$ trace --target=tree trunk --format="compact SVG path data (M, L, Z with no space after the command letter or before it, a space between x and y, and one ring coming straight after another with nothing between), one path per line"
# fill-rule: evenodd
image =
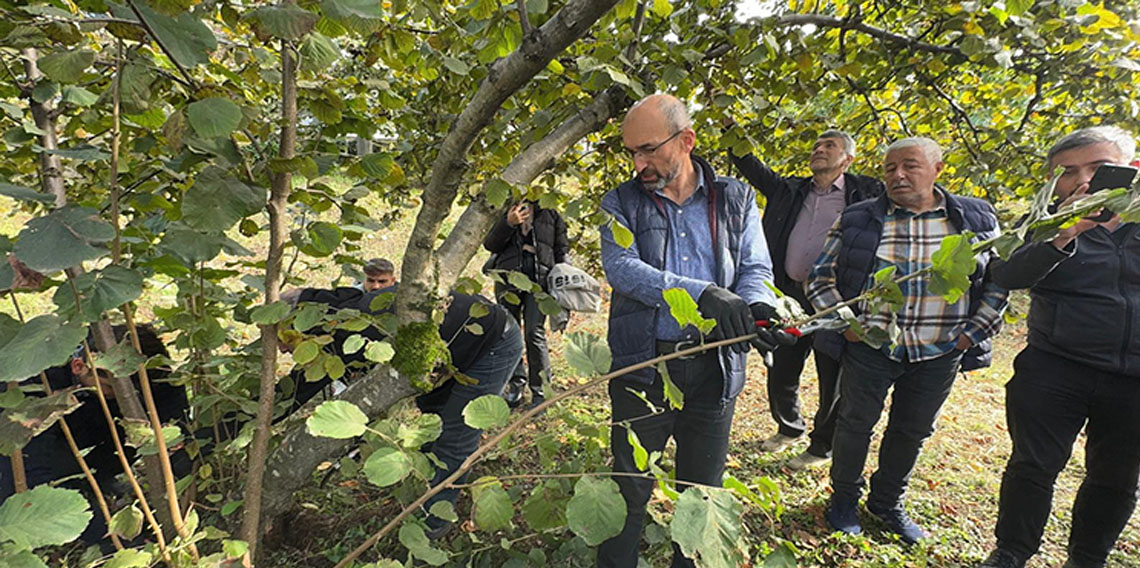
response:
M550 60L587 32L596 21L616 4L618 0L569 0L554 16L532 33L525 36L522 44L515 52L493 64L489 73L444 140L432 168L432 175L423 193L423 203L406 249L401 272L401 286L397 295L396 310L401 323L429 320L431 308L431 296L438 290L449 288L452 283L441 280L434 252L441 223L449 213L467 166L465 158L471 146L505 100L517 91L546 66Z

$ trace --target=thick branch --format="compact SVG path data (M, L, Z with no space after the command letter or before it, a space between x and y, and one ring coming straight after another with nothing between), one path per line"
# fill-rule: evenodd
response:
M558 157L584 136L599 129L629 104L623 90L616 86L603 91L588 105L564 122L552 132L516 156L499 177L513 185L522 186L528 185ZM480 197L472 201L437 252L441 282L453 282L458 278L478 249L484 236L502 212L502 208L495 208Z
M466 155L479 134L487 125L506 99L513 94L546 66L551 59L587 32L594 22L615 5L618 0L570 0L551 18L533 33L525 37L521 46L511 55L494 63L489 73L444 140L432 168L431 177L423 193L423 205L419 213L404 257L401 275L402 285L397 297L397 312L402 322L424 320L428 314L426 298L441 287L434 270L433 253L442 221L448 214L467 166Z
M920 41L914 38L892 32L866 24L860 21L853 21L843 18L813 14L787 14L772 18L771 21L778 25L794 26L799 25L812 25L829 28L852 29L886 41L904 45L911 49L929 52L964 56L960 49L954 46L938 45Z

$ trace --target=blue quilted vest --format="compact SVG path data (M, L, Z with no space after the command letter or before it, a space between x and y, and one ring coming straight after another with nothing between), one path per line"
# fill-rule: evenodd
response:
M749 207L755 207L755 194L750 187L736 179L716 176L707 162L693 155L694 164L715 195L718 260L715 273L717 286L733 289L736 281L744 219ZM656 305L648 305L614 291L609 317L608 342L613 356L611 371L657 357L656 340L657 317L671 317L668 306L662 298ZM641 260L658 269L664 269L667 245L671 229L668 217L638 179L625 182L602 198L605 208L620 208L630 225ZM722 402L726 402L739 394L745 383L746 354L735 353L728 349L719 348L719 358L725 382ZM645 368L624 376L646 384L652 383L656 371L652 368Z
M854 204L846 208L841 215L841 250L838 256L836 271L837 288L844 299L848 300L862 293L866 287L876 264L877 251L889 202L887 195L878 198ZM945 198L948 219L959 232L968 231L975 233L974 242L985 240L998 235L997 213L988 202L979 199L952 195L941 188L936 188ZM977 268L970 278L970 313L974 313L982 299L986 271L993 252L988 251L978 254ZM989 366L992 359L992 341L988 338L967 351L963 356L961 365L963 372ZM846 341L839 332L817 332L814 346L825 354L839 359Z

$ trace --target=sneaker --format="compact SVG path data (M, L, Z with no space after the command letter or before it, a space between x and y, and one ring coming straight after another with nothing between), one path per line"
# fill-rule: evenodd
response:
M830 527L839 532L851 535L858 535L863 531L859 521L857 512L858 504L858 500L840 498L833 495L825 516Z
M993 550L984 562L977 567L980 568L1024 568L1025 562L1018 559L1018 557L1009 551L998 548Z
M760 450L767 452L778 452L783 450L795 443L798 438L784 435L784 434L777 432L777 433L763 441L760 445Z
M830 461L830 457L818 456L813 454L808 451L804 451L787 462L787 467L794 471L800 471L824 465Z
M886 510L878 511L869 506L868 511L885 524L890 531L898 535L904 543L912 545L929 536L916 523L911 520L901 505L897 505Z

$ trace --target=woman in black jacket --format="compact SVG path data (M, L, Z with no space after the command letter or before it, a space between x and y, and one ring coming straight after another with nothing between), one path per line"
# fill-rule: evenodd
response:
M569 248L565 222L556 210L540 208L534 201L524 201L513 204L484 239L484 248L496 255L488 268L504 272L503 281L510 271L519 271L546 290L548 274L555 264L565 262ZM533 406L544 401L543 379L552 380L545 332L546 315L541 312L534 294L497 281L495 287L495 297L524 328L527 368L520 363L504 392L504 397L513 408L522 402L523 386L529 383ZM518 296L518 304L505 300L508 292Z

